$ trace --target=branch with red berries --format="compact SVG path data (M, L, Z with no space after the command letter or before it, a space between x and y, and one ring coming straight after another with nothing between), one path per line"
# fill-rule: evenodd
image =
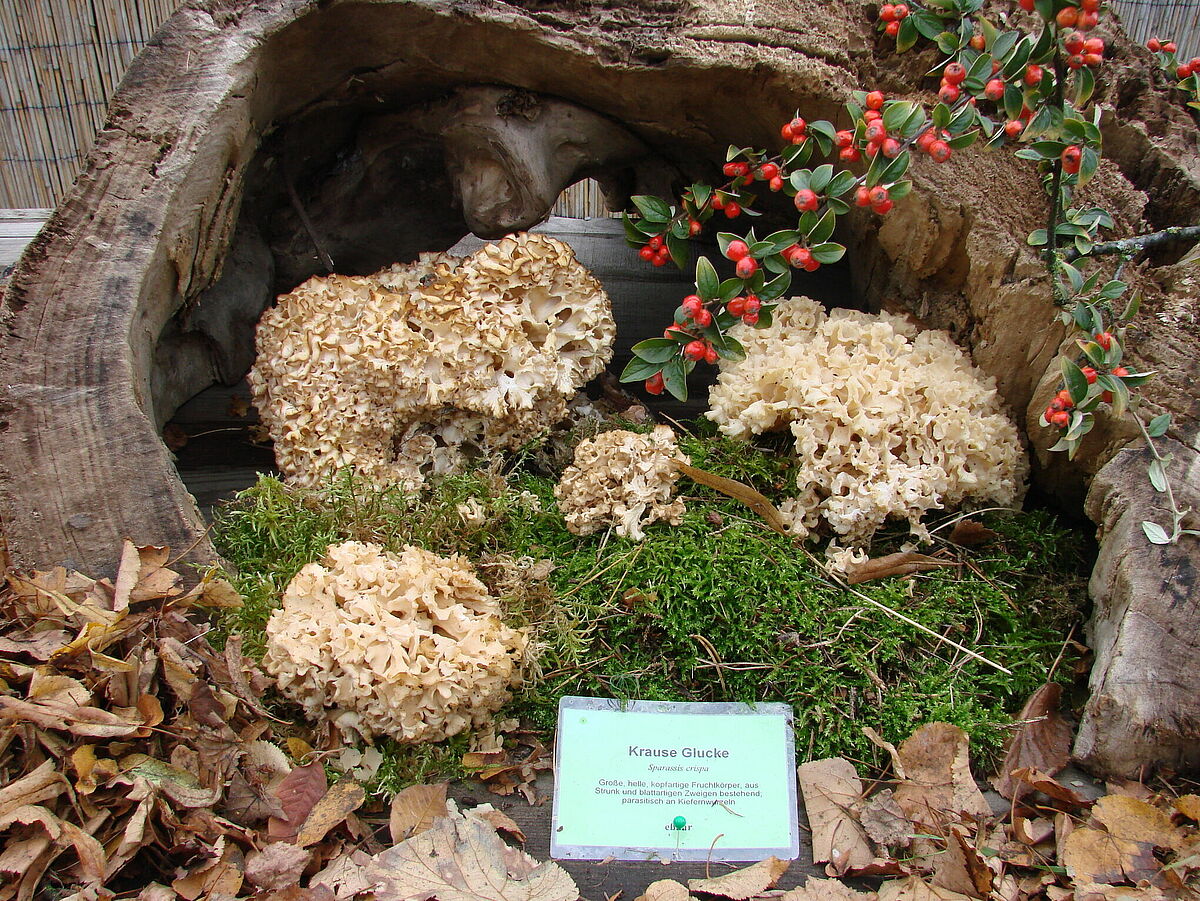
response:
M1190 96L1187 105L1193 109L1200 110L1200 57L1193 57L1185 63L1177 58L1177 47L1175 42L1169 40L1164 42L1157 38L1152 38L1145 45L1156 57L1161 67L1178 79L1177 88Z

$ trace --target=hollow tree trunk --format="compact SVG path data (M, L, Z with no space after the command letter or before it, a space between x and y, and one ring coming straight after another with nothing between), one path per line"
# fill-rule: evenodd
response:
M23 258L4 300L0 443L0 522L18 566L74 565L99 576L114 571L120 539L169 544L195 563L214 562L216 553L157 433L176 405L214 381L238 379L247 365L249 324L277 292L332 264L344 272L363 272L452 244L472 226L485 232L540 219L563 180L598 173L614 193L714 176L727 144L774 145L778 127L798 106L810 118L833 118L851 90L867 85L908 92L937 58L932 51L898 58L875 38L869 3L768 0L537 5L345 0L209 0L185 4L128 72L79 182ZM1195 764L1200 698L1195 595L1176 591L1163 572L1187 573L1198 558L1194 543L1151 553L1135 528L1155 499L1139 490L1128 431L1104 426L1091 436L1081 468L1050 460L1036 416L1054 387L1059 342L1044 276L1022 238L1046 216L1033 173L1007 155L971 151L940 167L919 159L911 169L916 189L883 222L857 210L842 225L858 286L873 307L899 306L955 333L999 386L1038 451L1043 486L1091 514L1100 529L1101 555L1095 579L1097 668L1079 750L1101 770L1130 772L1145 764ZM1089 193L1131 231L1188 221L1200 198L1195 128L1140 51L1125 42L1102 74L1101 97L1116 110L1103 124L1115 164L1105 164ZM1166 312L1144 320L1143 364L1176 373L1150 387L1150 401L1175 413L1173 475L1187 497L1196 492L1195 362L1171 358L1194 345L1195 284L1150 269L1139 276L1151 304ZM430 110L472 86L499 86L482 123L463 106L452 129L429 128ZM568 110L572 128L526 127L538 114L528 105ZM1150 690L1149 662L1179 660ZM769 196L767 212L782 223L788 210ZM595 142L582 150L570 140L578 132ZM505 156L524 141L520 166ZM664 320L679 298L664 298Z

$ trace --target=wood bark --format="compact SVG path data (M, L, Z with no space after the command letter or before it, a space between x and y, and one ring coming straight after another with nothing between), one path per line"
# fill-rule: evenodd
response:
M360 273L453 244L472 226L488 233L536 219L558 185L590 168L605 169L613 193L713 177L729 143L773 146L779 125L798 107L810 118L834 118L850 91L868 84L907 90L937 61L935 51L895 57L873 30L870 3L805 0L659 0L555 5L387 0L210 0L186 3L128 72L80 181L20 262L4 299L0 396L0 525L18 566L73 565L96 575L112 574L121 539L167 544L197 564L218 559L158 432L178 404L214 381L236 381L247 362L249 324L274 294L329 266ZM1098 768L1129 773L1135 765L1194 763L1200 690L1194 596L1172 594L1133 524L1154 498L1134 489L1129 432L1109 425L1091 435L1082 468L1049 457L1036 418L1056 384L1055 358L1064 334L1046 326L1054 315L1043 273L1022 238L1046 217L1034 173L1006 155L968 151L939 167L922 158L912 168L916 191L883 220L855 210L843 225L855 288L871 307L903 309L955 334L989 373L1032 438L1042 487L1093 516L1101 532L1093 636L1100 654L1080 750ZM1107 162L1088 191L1129 233L1188 223L1200 197L1196 128L1141 51L1117 37L1120 56L1102 74ZM1185 483L1198 471L1194 305L1200 292L1190 279L1149 269L1138 277L1159 312L1145 320L1141 362L1168 374L1151 389L1151 402L1176 414L1174 464ZM475 84L564 106L595 145L578 151L562 128L538 126L514 105L506 122L480 124L463 108L446 117L459 131L420 127L422 113ZM1180 665L1155 670L1171 691L1123 690L1145 682L1148 661L1169 658ZM522 166L492 167L504 154L485 150L503 132L501 147L526 142ZM1165 552L1167 572L1182 572L1197 559L1194 542ZM787 198L765 197L768 221L787 221ZM496 184L504 184L509 202L494 204Z

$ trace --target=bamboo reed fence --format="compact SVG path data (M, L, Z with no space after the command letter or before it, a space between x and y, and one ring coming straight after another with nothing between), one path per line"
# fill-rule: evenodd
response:
M70 187L104 117L106 105L130 61L176 7L180 0L0 0L0 208L53 207ZM1141 42L1153 36L1175 39L1184 58L1200 55L1200 0L1110 0L1133 37ZM553 212L557 215L579 218L608 216L596 184L586 180L566 191Z

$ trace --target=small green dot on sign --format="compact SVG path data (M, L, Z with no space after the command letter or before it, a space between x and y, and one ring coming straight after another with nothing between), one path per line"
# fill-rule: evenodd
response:
M680 830L686 826L687 822L685 817L681 816L676 816L673 820L673 825L675 829Z

